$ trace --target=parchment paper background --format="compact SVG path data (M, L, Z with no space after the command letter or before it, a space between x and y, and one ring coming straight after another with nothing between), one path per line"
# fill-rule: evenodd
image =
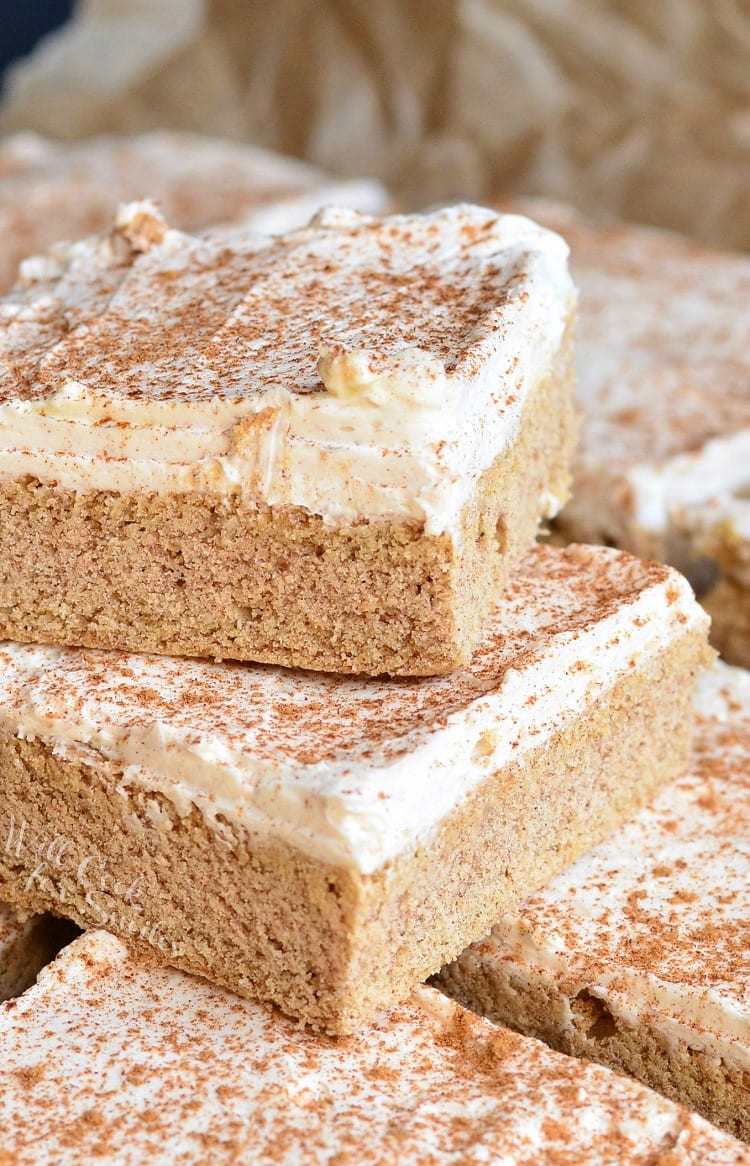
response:
M168 126L250 140L306 159L342 175L372 174L386 181L406 206L455 197L482 198L506 189L567 199L586 210L666 225L736 247L750 247L750 5L742 0L260 0L80 0L74 21L13 69L0 110L0 132L31 128L58 138Z

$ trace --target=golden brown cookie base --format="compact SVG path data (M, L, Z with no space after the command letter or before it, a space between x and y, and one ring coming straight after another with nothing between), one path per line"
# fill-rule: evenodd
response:
M514 906L607 834L687 765L695 674L706 653L702 634L694 631L623 680L547 744L525 755L522 762L489 774L469 798L444 819L423 844L370 875L316 861L276 839L227 830L218 835L195 808L182 819L166 797L121 785L121 772L83 749L77 760L65 759L43 743L0 733L0 765L5 779L0 824L5 843L0 853L0 896L24 910L56 909L85 927L107 927L146 957L206 976L247 996L273 1002L292 1015L333 1033L348 1033L397 1000L488 930L499 913Z
M322 518L297 507L250 506L240 496L216 493L77 492L27 479L0 483L0 639L255 661L346 673L424 675L443 673L468 660L495 595L534 542L547 495L567 497L568 469L577 428L572 399L571 343L566 340L554 371L529 397L518 439L485 473L463 515L463 545L459 549L448 535L427 536L421 524L388 519L327 526Z

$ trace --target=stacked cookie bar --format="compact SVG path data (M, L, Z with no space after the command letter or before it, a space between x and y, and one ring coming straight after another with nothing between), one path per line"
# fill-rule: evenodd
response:
M599 840L686 765L693 677L703 655L706 621L683 581L668 569L604 550L540 548L529 555L490 618L470 666L449 676L422 681L372 680L188 660L8 644L0 655L0 748L6 780L3 811L5 832L15 820L27 823L26 844L0 856L0 875L13 902L27 910L58 909L85 926L107 925L139 950L249 995L273 1001L290 1013L333 1032L352 1031L487 931L497 917ZM58 831L71 841L57 862L38 865L38 845ZM636 746L647 763L632 764Z
M470 208L375 221L348 211L326 211L308 228L279 237L197 238L171 230L148 204L124 206L112 232L23 265L23 279L3 303L5 364L0 391L4 479L0 491L0 545L9 549L0 572L0 629L18 640L248 660L353 674L436 675L468 661L498 590L534 541L540 520L557 512L566 497L574 428L570 336L575 303L562 240L522 219Z
M508 1153L547 1154L570 1141L571 1090L589 1091L578 1161L646 1161L677 1146L685 1162L728 1161L738 1144L653 1093L482 1023L420 984L620 826L688 766L696 675L707 658L707 619L677 571L609 548L534 546L539 531L566 501L575 428L571 335L576 302L563 240L525 218L470 206L380 219L338 209L275 239L238 231L192 237L170 228L150 202L123 205L110 231L23 263L20 280L0 304L0 684L1 829L16 840L0 854L0 895L22 913L51 910L87 929L0 1027L15 1072L3 1097L17 1139L33 1116L12 1082L39 1073L35 1100L80 1157L183 1153L187 1162L237 1151L265 1155L307 1140L320 1152L416 1160L440 1127L442 1161L506 1138ZM184 1112L177 1134L135 1115L127 1087L96 1130L87 1119L111 1041L142 1030L146 1015L160 1044L178 1049L184 1022L197 1050L171 1059L173 1085L145 1052L134 1053L133 1080L155 1080L178 1115L185 1073L196 1091L232 1099L233 1120L217 1124L214 1103ZM88 1067L58 1110L59 1079L42 1071L74 1029ZM228 1049L249 1059L227 1094ZM531 1096L549 1108L532 1129L523 1114ZM295 1101L275 1115L268 1097L280 1085ZM648 1117L620 1129L615 1107ZM394 1049L407 1050L404 1073L386 1067ZM409 1107L417 1065L429 1084ZM446 1098L426 1121L436 1093Z

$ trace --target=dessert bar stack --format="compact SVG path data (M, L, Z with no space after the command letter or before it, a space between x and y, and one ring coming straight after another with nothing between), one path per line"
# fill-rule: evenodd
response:
M573 423L570 333L576 303L563 240L526 219L468 206L382 220L343 210L323 211L308 227L279 236L193 237L171 229L149 202L123 205L111 231L23 265L21 280L3 302L0 633L6 637L0 719L8 820L24 822L29 842L1 855L0 876L9 900L25 910L62 910L84 928L104 924L140 951L269 1002L332 1033L353 1031L487 931L495 918L595 843L686 765L693 684L705 649L706 619L677 573L606 550L532 548L541 520L554 515L566 497ZM35 853L57 831L70 843L39 870Z
M282 1157L298 1144L377 1160L378 1146L415 1161L441 1130L438 1160L453 1161L503 1140L507 1160L569 1145L573 1097L587 1094L578 1161L643 1161L673 1150L684 1162L728 1161L737 1144L649 1090L495 1028L419 985L605 839L688 767L696 676L707 659L707 618L677 571L606 547L535 545L538 533L566 501L574 436L572 333L576 302L563 239L523 217L470 206L382 218L334 208L275 238L237 229L189 236L171 227L151 201L123 204L108 231L23 262L19 281L0 303L0 751L3 780L0 895L23 914L53 910L86 930L0 1024L0 1045L16 1072L0 1090L17 1138L36 1120L12 1082L35 1079L35 1102L82 1161L95 1154L117 1162L182 1153L192 1162L240 1153ZM116 1041L129 1043L135 1063L118 1062L122 1096L107 1098L105 1128L87 1118ZM135 1113L132 1088L154 1090L177 1119L181 1141ZM62 1101L57 1066L76 1083ZM244 1067L228 1084L232 1054Z

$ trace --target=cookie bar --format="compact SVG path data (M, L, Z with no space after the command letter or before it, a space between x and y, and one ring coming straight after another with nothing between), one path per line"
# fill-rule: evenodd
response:
M539 199L510 204L564 235L571 247L571 268L582 298L577 327L577 390L584 417L576 455L572 497L558 521L559 534L568 540L614 544L646 558L654 557L680 568L700 590L712 582L721 550L706 544L706 526L719 527L750 486L750 323L744 307L750 296L750 258L714 249L664 231L627 224L597 225L563 206Z
M266 662L347 673L424 675L444 673L468 660L496 594L533 543L541 520L555 514L566 497L573 430L570 330L575 303L563 240L524 219L465 205L429 214L376 219L343 210L326 211L307 228L272 239L251 235L196 238L169 229L148 203L124 206L114 232L23 263L21 283L0 304L0 636L7 639Z
M84 927L106 926L147 957L206 977L331 1032L351 1032L486 933L503 909L513 907L617 826L687 765L695 674L706 656L707 618L676 571L603 548L538 548L527 557L489 622L469 667L441 679L374 681L269 668L8 643L0 651L0 830L23 833L23 843L0 853L0 896L27 911L49 909L68 916Z

